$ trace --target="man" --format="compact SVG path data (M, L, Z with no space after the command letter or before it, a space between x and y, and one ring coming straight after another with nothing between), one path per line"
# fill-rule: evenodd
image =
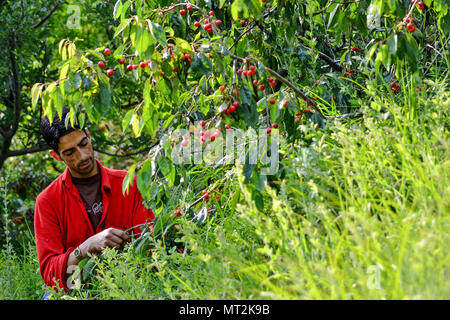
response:
M41 123L41 132L50 149L50 155L58 161L63 161L66 166L65 171L43 191L39 195L36 200L35 213L35 235L41 276L47 285L52 286L58 283L66 292L70 285L70 280L68 276L79 262L90 253L95 253L107 247L114 247L118 248L124 243L130 240L130 236L125 230L154 219L154 215L151 209L146 209L142 203L142 198L134 182L127 195L122 195L122 183L127 171L110 169L103 166L94 156L90 133L87 129L80 130L79 125L65 127L65 120L70 109L64 108L61 120L57 115L51 126L48 119L44 118Z

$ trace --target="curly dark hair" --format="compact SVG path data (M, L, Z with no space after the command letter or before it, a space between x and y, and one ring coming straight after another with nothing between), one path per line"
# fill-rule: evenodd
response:
M58 153L58 147L59 139L64 136L76 130L81 130L78 121L78 117L75 117L75 122L73 128L69 120L66 128L65 121L66 117L70 110L68 107L65 107L64 106L61 119L57 113L51 125L48 118L49 117L44 117L41 121L40 127L40 131L44 139L49 147L53 150ZM81 129L86 133L85 128Z

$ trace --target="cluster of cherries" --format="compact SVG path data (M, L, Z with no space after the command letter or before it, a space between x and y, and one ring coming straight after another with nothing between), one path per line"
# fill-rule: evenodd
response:
M138 67L144 68L148 66L150 69L150 60L146 61L144 61L137 64L128 64L126 68L129 71L136 70L134 69L140 68ZM104 61L100 61L99 60L98 65L101 69L105 68L106 64ZM107 56L112 52L109 48L105 48L103 53ZM114 69L108 69L106 73L107 73L108 76L112 76L114 73ZM123 57L119 59L119 63L123 65L126 61L126 57Z
M393 93L397 93L399 91L400 87L399 83L397 82L392 82L390 86L391 88L391 92Z
M104 61L99 61L98 64L99 67L103 69L105 66L106 65ZM105 48L103 53L105 54L103 55L107 55L106 56L110 54L111 50L109 48ZM114 69L108 69L107 71L107 75L110 76L112 76L114 73Z
M412 33L416 31L415 21L413 18L409 17L406 19L404 19L404 21L407 25L406 26L408 30ZM413 5L416 4L417 8L422 11L423 10L425 9L425 5L423 1L411 0L413 1L411 1Z
M211 20L205 19L204 23L204 27L205 31L209 34L212 34L213 32ZM179 11L180 15L184 16L188 10L189 11L191 11L193 10L193 6L191 4L187 4L186 7L186 9L182 9ZM213 22L218 26L222 25L222 21L217 19L212 21ZM194 26L198 28L199 26L200 28L201 24L199 21L195 21L194 24ZM208 15L212 18L214 15L214 11L211 10Z

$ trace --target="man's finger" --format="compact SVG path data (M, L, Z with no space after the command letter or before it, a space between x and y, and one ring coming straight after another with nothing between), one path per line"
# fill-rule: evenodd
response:
M105 244L108 246L120 246L123 242L124 241L121 237L117 236L116 235L112 233L105 237Z
M129 235L125 232L119 229L112 228L111 231L113 235L114 233L114 235L119 237L124 241L130 240L129 239Z

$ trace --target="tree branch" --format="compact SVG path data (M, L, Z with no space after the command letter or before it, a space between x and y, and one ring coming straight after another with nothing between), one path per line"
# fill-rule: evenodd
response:
M145 153L149 151L155 146L160 143L159 142L158 140L158 142L151 146L143 150L127 154L115 154L107 152L108 151L101 150L97 148L93 148L93 150L98 152L104 154L111 156L122 158L124 157L128 157L140 154Z
M12 87L14 103L13 105L14 111L13 118L10 130L6 132L2 130L3 140L3 144L0 150L0 169L2 166L4 161L9 153L9 149L11 145L12 139L16 132L18 128L20 118L21 110L21 102L20 89L19 70L17 64L15 55L17 46L17 38L16 34L10 34L8 41L8 55L12 73L13 79L13 83Z
M142 99L138 99L138 100L131 102L127 104L122 104L121 107L122 109L126 109L130 107L132 107L142 102L144 100Z
M23 149L10 151L6 154L5 158L11 157L20 156L33 153L49 150L49 147L46 145L37 145L35 146Z
M42 24L43 25L52 15L60 6L62 2L60 1L57 2L57 3L47 15L39 22L32 26L33 29L39 28Z
M14 114L13 121L11 129L8 133L8 137L11 139L13 137L17 130L20 118L21 110L20 84L19 76L19 72L16 60L15 54L15 50L17 47L17 38L15 34L10 36L9 43L9 50L8 54L11 65L11 69L13 77L14 106Z

